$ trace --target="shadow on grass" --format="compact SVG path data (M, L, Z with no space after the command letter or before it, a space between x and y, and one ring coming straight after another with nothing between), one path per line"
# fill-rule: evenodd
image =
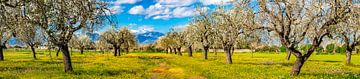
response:
M53 71L60 70L63 68L55 67L24 67L14 66L12 67L0 67L0 71L26 71L30 70L45 71Z
M234 63L237 64L241 64L254 65L276 65L289 66L293 66L293 63L285 62L261 62L257 63L249 62L241 62L239 63Z
M319 78L323 78L327 79L325 78L340 79L359 79L360 78L360 74L356 74L352 72L344 72L342 73L336 73L332 74L326 73L302 73L298 76L302 76L303 74L303 76L308 75L315 76Z
M140 73L138 72L142 72L144 71L136 70L128 70L122 69L108 70L109 69L102 70L94 69L92 70L76 70L72 73L70 74L79 75L90 75L105 76L112 76L121 75L128 74L135 75Z
M331 63L342 62L342 61L329 60L308 60L308 61L321 62L327 62Z

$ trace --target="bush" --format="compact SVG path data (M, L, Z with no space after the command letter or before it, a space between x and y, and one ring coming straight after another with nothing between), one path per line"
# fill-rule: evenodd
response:
M335 48L335 44L328 44L326 47L327 54L328 53L332 53L333 52Z
M264 46L263 48L255 49L256 52L276 52L277 51L279 47L275 46Z
M319 46L316 50L317 53L322 53L324 49L324 48L320 46L320 48Z
M307 44L300 46L300 48L301 51L306 51L311 48L312 45L308 44Z
M346 47L344 46L338 46L338 48L337 46L335 50L336 52L337 53L345 53L346 51Z
M280 46L279 48L280 52L286 52L287 50L288 49L284 46Z

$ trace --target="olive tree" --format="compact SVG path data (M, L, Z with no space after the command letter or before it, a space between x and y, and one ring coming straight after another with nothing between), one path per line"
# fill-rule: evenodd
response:
M313 53L320 45L323 41L324 37L329 36L332 29L330 28L347 19L346 15L347 15L351 12L350 8L351 0L329 0L331 1L325 0L274 0L270 1L266 0L258 0L260 8L259 14L262 21L260 21L263 28L269 30L273 32L277 35L280 40L281 44L286 47L288 51L290 51L295 57L296 55L296 60L293 66L292 70L291 75L299 75L301 69L305 62ZM311 41L311 47L304 52L299 51L301 50L294 48L301 44L305 39Z

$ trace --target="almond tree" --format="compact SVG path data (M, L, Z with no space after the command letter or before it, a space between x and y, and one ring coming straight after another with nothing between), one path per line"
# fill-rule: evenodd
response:
M19 27L16 31L16 38L27 45L28 46L30 47L33 54L33 58L36 59L37 59L36 56L36 52L35 47L38 45L40 45L43 39L42 37L43 37L40 32L39 27L36 26L28 22L24 21L18 21L20 26ZM23 20L25 20L24 18Z
M73 46L74 47L80 50L80 53L83 54L84 50L86 47L90 47L91 43L90 38L88 36L84 35L79 36L79 37L75 35L74 35L70 42Z
M195 44L196 40L194 38L194 34L195 34L194 30L194 26L186 26L186 27L183 33L184 37L181 39L184 39L185 43L184 41L185 44L184 45L186 48L187 46L188 54L191 58L193 55L193 45Z
M102 51L103 55L111 46L111 45L107 43L104 39L99 39L99 40L95 42L95 45L96 49L99 49L101 53Z
M329 0L331 1L323 0L274 0L270 1L266 0L258 0L260 6L260 10L259 14L262 21L260 21L264 27L260 27L276 33L280 40L281 44L287 48L295 57L296 55L296 60L292 69L291 75L299 75L301 69L305 62L313 53L320 45L323 41L323 38L330 35L330 32L332 31L331 27L349 18L345 17L351 12L350 8L350 0ZM311 47L307 51L303 52L295 48L297 46L304 41L304 39L311 41Z
M213 40L215 40L211 38L214 37L214 33L213 31L214 25L212 24L213 22L213 20L210 14L207 10L208 9L201 8L197 8L199 15L194 17L193 21L189 24L194 28L194 39L202 45L204 53L204 59L208 59L208 54L210 46L213 44Z
M127 27L125 27L121 29L119 33L120 33L122 37L121 40L122 38L122 43L119 45L123 45L124 48L126 53L129 53L129 49L130 47L134 47L136 44L136 42L135 35L132 33L130 31Z
M344 41L346 48L346 64L349 65L351 64L351 61L352 51L354 51L356 46L358 46L360 43L360 11L359 7L355 7L355 6L350 10L352 10L351 14L346 17L349 17L349 19L345 20L347 21L342 23L336 27L337 29L336 28L337 35L340 35L340 39L341 37Z
M19 1L11 0L1 0L0 3L0 61L3 61L4 59L3 49L7 47L5 46L10 38L12 37L14 33L13 32L13 26L16 26L17 18L20 17L21 13L20 11L19 4L17 3L21 3Z
M118 43L119 37L118 33L114 30L109 30L101 34L100 39L101 40L103 40L107 42L107 43L112 45L114 50L114 56L118 56L118 50L120 50L119 41Z
M69 53L68 44L72 37L74 33L75 32L81 29L90 29L95 26L96 23L101 23L102 18L106 6L103 5L106 3L95 0L41 0L32 0L25 3L28 5L24 5L24 12L31 22L41 27L46 33L49 38L49 41L53 43L55 45L59 47L63 54L64 66L64 68L65 72L69 72L73 71L70 54Z
M213 13L215 21L215 24L216 22L214 29L216 37L215 35L215 37L217 41L220 41L226 54L226 59L228 64L232 64L232 59L231 54L235 44L236 44L237 39L241 36L239 35L243 34L246 30L247 32L246 27L254 26L252 25L254 20L253 21L254 14L250 7L248 7L249 3L249 0L245 0L238 2L234 9L232 10L227 10L223 7L218 7Z

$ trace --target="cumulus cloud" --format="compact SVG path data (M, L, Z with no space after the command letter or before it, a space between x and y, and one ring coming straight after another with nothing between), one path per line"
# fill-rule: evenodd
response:
M128 4L134 4L143 0L117 0L115 3L114 1L115 5Z
M136 6L132 8L127 12L130 14L143 14L145 10L143 6L139 5L140 6Z
M161 5L163 5L167 7L178 7L187 6L191 5L197 1L195 0L157 0L157 3Z
M178 7L174 9L173 12L174 17L179 18L186 17L190 17L196 15L196 13L197 13L195 8L185 7Z
M231 3L231 2L235 0L200 0L200 2L204 5L227 5Z
M133 29L129 30L133 33L140 33L153 32L154 31L154 27L150 25L144 25L142 26L141 26L135 29Z
M125 10L122 9L124 8L120 6L113 6L109 8L109 11L105 11L106 16L107 15L111 15L114 14L121 13Z

